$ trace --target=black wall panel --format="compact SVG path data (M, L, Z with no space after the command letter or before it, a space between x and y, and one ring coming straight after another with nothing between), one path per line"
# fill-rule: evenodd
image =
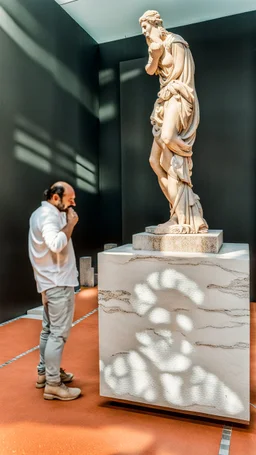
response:
M98 139L99 133L98 110L98 45L52 0L37 2L33 0L22 0L14 2L7 0L1 0L0 31L0 176L1 211L0 232L0 322L24 313L28 309L40 303L27 253L28 222L31 212L40 205L43 190L56 180L65 179L75 186L77 193L77 209L80 219L73 236L77 257L95 253L100 243L98 231L99 221L98 164Z

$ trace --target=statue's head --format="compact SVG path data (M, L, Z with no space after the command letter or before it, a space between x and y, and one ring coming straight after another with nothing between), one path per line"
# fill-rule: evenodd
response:
M157 31L161 36L163 33L163 31L166 32L163 28L163 22L160 15L157 11L153 10L148 10L140 17L139 22L141 26L144 36L148 39L150 39L152 35L152 31L156 32Z

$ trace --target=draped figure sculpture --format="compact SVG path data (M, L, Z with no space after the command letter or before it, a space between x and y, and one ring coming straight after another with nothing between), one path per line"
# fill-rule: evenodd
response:
M154 138L150 158L150 164L157 176L160 187L169 203L170 209L170 219L166 222L157 226L155 230L155 234L186 233L204 233L208 231L208 226L203 217L203 210L198 196L193 192L191 178L193 165L192 160L192 148L196 137L196 133L199 122L199 105L195 88L194 77L195 67L192 55L187 42L180 36L166 31L162 25L162 19L157 11L146 11L139 21L148 46L149 58L145 70L150 75L159 75L160 90L151 115L152 130Z

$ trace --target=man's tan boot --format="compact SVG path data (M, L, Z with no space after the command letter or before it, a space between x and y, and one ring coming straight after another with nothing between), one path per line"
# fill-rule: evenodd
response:
M68 383L72 381L74 377L73 373L67 372L62 368L60 368L60 381L64 383ZM38 375L38 378L36 384L36 388L41 388L45 387L46 383L46 375L44 374L42 375Z
M59 399L57 400L68 401L73 400L77 398L81 393L81 389L77 388L71 388L67 387L64 383L59 384L61 385L55 385L57 386L46 384L44 392L44 399L48 400Z

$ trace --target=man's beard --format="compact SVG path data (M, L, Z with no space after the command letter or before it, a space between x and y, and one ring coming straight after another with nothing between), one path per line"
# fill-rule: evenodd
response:
M72 205L65 207L65 206L60 200L56 206L60 212L65 212L67 213L69 208L70 208L74 207Z
M60 200L56 206L60 212L67 212L68 208L68 207L66 208L64 204L63 204Z

